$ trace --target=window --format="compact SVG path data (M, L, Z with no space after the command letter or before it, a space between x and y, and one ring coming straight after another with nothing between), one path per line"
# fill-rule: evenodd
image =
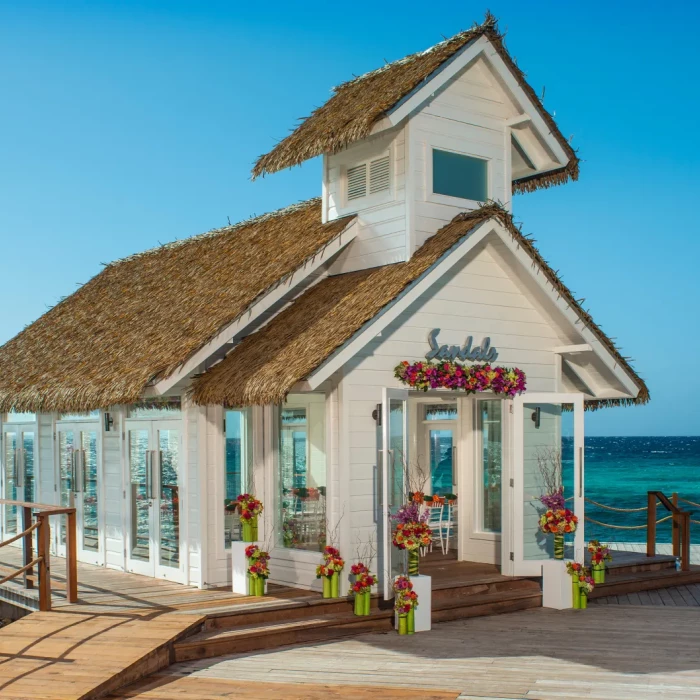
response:
M453 152L433 149L433 193L477 201L486 201L488 197L488 161L481 159Z
M239 541L241 537L241 529L239 515L234 509L234 504L240 494L253 491L252 417L250 409L225 410L225 439L224 502L224 548L230 548L232 541Z
M32 423L36 421L36 413L26 413L22 412L18 413L11 412L6 415L6 422L11 423Z
M390 157L388 155L347 169L347 200L349 201L390 190Z
M430 494L443 496L454 495L456 478L454 459L455 445L455 425L458 413L456 403L423 404L423 419L426 424L430 473Z
M484 532L501 533L502 459L502 402L498 400L481 400L477 402L481 440L482 499L482 521L481 526Z
M153 418L179 418L181 410L181 402L179 397L148 401L135 404L128 407L128 418L134 418L144 419Z
M280 408L278 476L279 488L279 516L282 527L278 529L278 544L284 547L320 552L326 544L326 466L325 443L325 397L320 395L290 395L287 403Z

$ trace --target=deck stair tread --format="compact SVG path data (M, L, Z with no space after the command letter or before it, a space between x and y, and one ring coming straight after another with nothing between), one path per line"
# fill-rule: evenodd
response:
M618 574L607 577L605 583L597 585L590 596L594 598L643 591L676 586L700 582L700 566L691 566L690 571L676 571L675 568L647 571L639 571L632 573Z
M272 635L285 631L328 627L351 628L369 620L390 619L395 615L392 608L383 610L373 609L368 617L358 617L349 612L280 621L273 620L246 625L197 632L174 644L176 649L232 640L249 636ZM452 601L445 601L433 605L433 614L441 612L502 602L505 603L522 599L536 599L541 597L540 590L526 589L512 591L477 594Z

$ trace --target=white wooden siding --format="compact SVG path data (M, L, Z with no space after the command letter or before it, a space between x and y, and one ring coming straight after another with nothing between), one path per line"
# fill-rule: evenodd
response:
M115 409L110 412L114 422L112 428L109 432L102 431L102 464L104 504L105 542L105 565L110 568L123 570L125 563L125 552L127 535L125 516L126 507L125 492L125 482L123 462L125 455L125 441L123 437L125 409Z
M330 269L330 274L336 274L403 261L406 257L405 174L405 136L403 127L367 139L338 154L327 156L325 170L327 178L324 194L327 199L327 216L329 220L356 213L359 218L359 233L356 239L343 251ZM379 157L387 151L391 157L390 186L389 190L353 200L347 201L345 190L345 173L348 167Z
M561 341L559 331L545 318L511 278L515 273L502 267L496 260L488 246L473 251L448 275L419 299L345 366L341 384L348 431L348 454L351 502L349 538L351 542L375 537L375 476L377 432L372 412L381 400L381 387L400 387L392 372L399 360L421 360L428 348L427 335L432 328L440 328L439 343L462 345L470 334L476 343L488 335L499 353L497 365L516 366L526 372L529 391L556 391L558 359L552 349Z

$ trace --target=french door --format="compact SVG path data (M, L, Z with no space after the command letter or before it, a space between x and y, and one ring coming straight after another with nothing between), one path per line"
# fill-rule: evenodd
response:
M573 511L578 518L578 526L574 535L565 536L565 558L583 562L584 550L584 406L583 393L530 393L514 399L514 442L512 531L514 575L541 576L543 561L553 559L553 536L541 533L538 525L540 517L546 508L539 499L562 486L566 507Z
M59 491L61 505L76 508L77 557L80 561L98 565L104 564L104 547L101 535L102 530L103 504L102 499L99 440L99 423L58 423L56 427L58 451ZM66 518L62 516L58 531L57 552L65 556L66 534Z
M378 461L381 466L379 473L380 516L378 525L380 548L379 564L381 568L384 599L393 598L392 585L393 579L396 575L406 572L406 558L405 553L392 546L392 523L391 518L406 501L408 490L408 456L407 452L408 438L408 413L407 409L408 391L384 388L378 424Z
M180 420L128 420L127 425L127 492L128 510L127 545L127 569L134 572L184 583L181 558L181 513L180 494L182 483L182 445L181 424Z
M3 425L2 434L2 473L3 499L28 502L34 502L36 497L35 446L36 427L33 423L25 425L8 423ZM7 538L22 531L22 510L16 506L4 505L2 511L2 523L3 537Z

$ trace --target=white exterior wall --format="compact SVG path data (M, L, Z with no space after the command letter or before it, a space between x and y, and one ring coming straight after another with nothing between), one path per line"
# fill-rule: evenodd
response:
M118 408L109 411L114 421L112 428L109 432L105 432L101 413L100 427L102 440L102 485L105 531L104 539L105 547L105 565L109 568L123 570L125 565L125 551L127 546L126 495L125 472L122 460L127 458L124 421L125 409Z
M324 161L325 184L324 189L326 220L330 221L356 212L359 217L359 232L357 238L339 256L330 269L330 274L338 274L402 261L406 259L405 152L405 129L401 128L365 140L338 154L327 156ZM349 201L346 197L346 172L347 168L381 156L388 152L390 156L390 174L391 188L387 191Z
M56 481L54 473L54 439L53 416L49 414L38 414L37 419L37 444L38 452L35 456L36 461L35 466L38 479L38 487L36 491L36 500L41 503L50 504L57 504L59 496L58 491L55 487Z
M557 357L553 350L561 341L559 335L486 248L473 252L435 287L417 301L345 366L341 385L344 415L347 422L347 449L351 504L348 537L351 543L376 537L375 510L375 466L377 462L377 427L371 413L381 401L382 387L402 387L393 375L394 367L402 360L421 360L429 348L427 338L430 329L440 328L439 343L463 345L468 335L473 335L475 345L488 335L499 353L497 364L501 366L516 366L526 372L528 391L557 391ZM458 392L450 395L458 398Z
M488 160L488 199L501 202L510 209L511 195L510 159L511 155L510 132L505 123L506 118L517 114L517 110L497 84L493 75L482 59L469 66L428 102L410 121L408 149L410 153L409 198L413 199L411 228L413 232L412 251L420 247L426 239L461 212L478 208L481 203L432 193L432 148L453 151Z

